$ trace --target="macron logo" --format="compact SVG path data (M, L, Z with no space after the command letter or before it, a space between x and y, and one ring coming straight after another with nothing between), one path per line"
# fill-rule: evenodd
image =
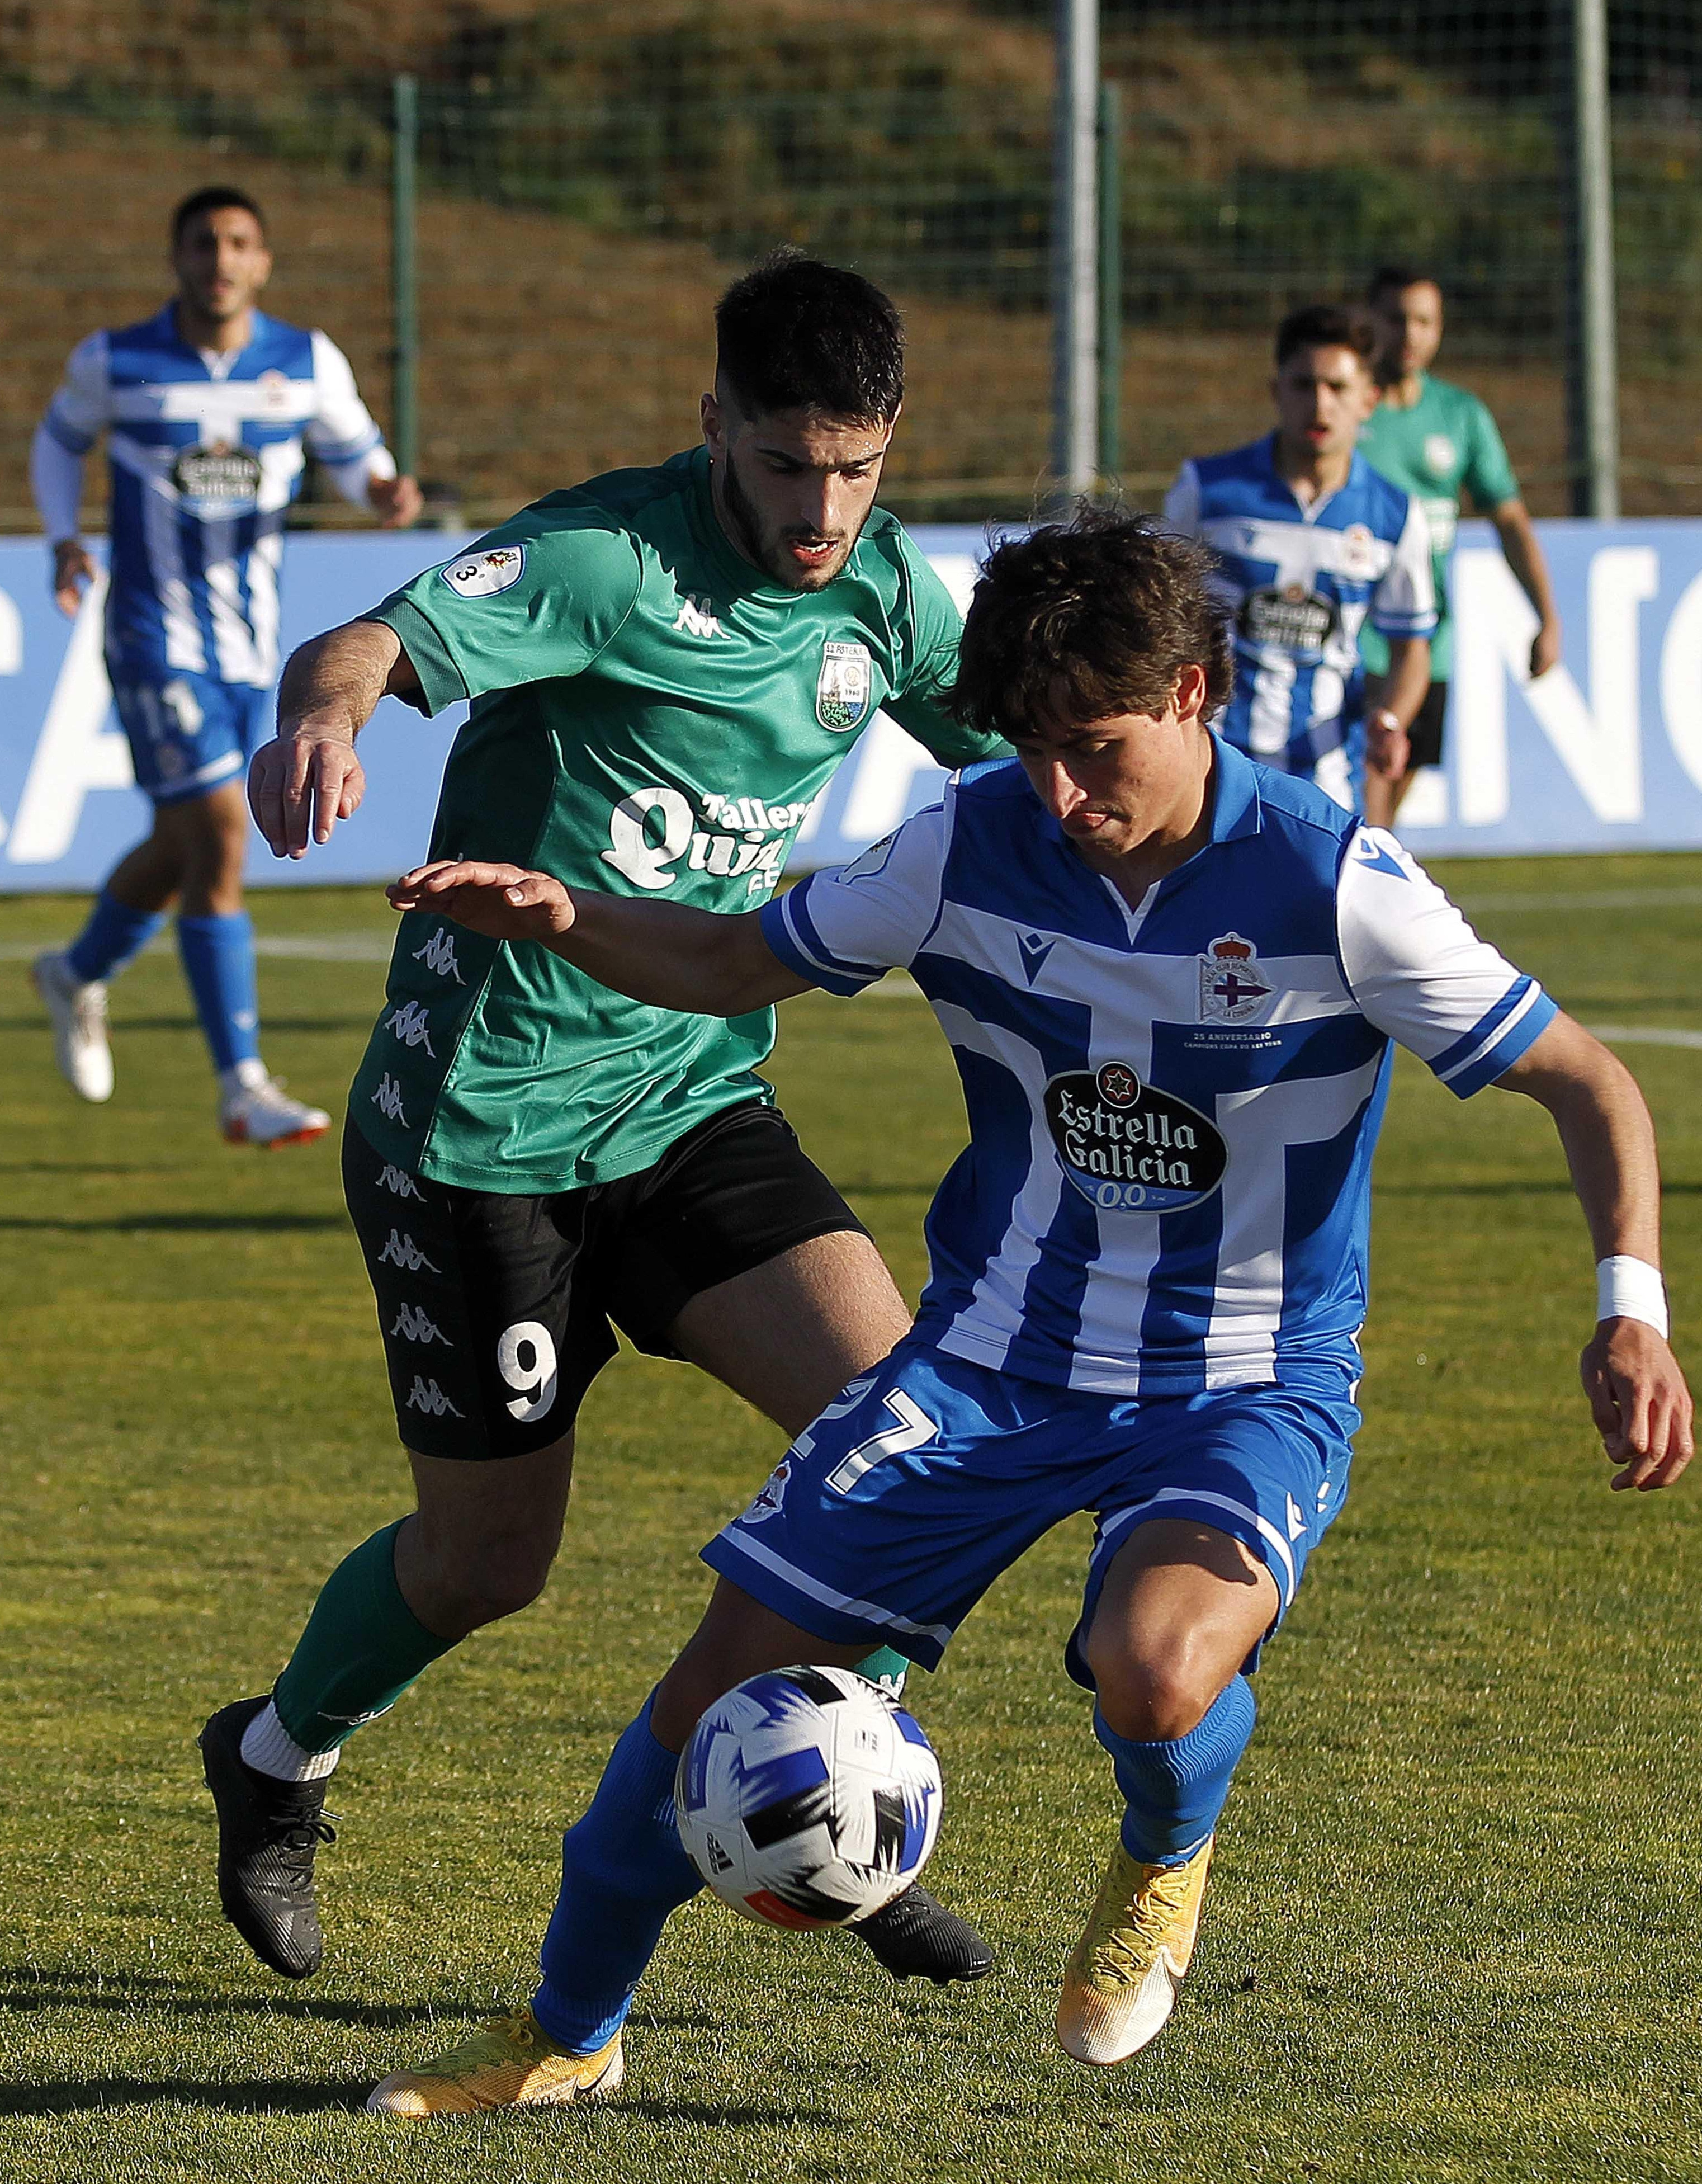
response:
M393 1227L387 1241L379 1256L379 1263L391 1263L414 1273L423 1268L436 1273L440 1271L419 1248L410 1235L402 1236Z
M377 1185L403 1199L413 1199L424 1204L424 1195L420 1190L414 1178L392 1163L386 1162L377 1178Z
M371 1101L389 1121L407 1127L400 1087L389 1074L386 1072L371 1097Z
M424 1045L428 1056L436 1058L429 1037L429 1022L426 1011L419 1002L411 1000L394 1010L386 1022L386 1028L391 1030L398 1041L411 1049Z
M696 595L687 594L683 600L673 627L676 631L699 638L719 638L725 634L709 600L700 600Z
M414 951L412 960L422 962L428 970L439 976L453 978L457 984L464 984L455 953L453 936L443 927L438 926L420 950Z
M428 1382L424 1377L416 1374L405 1407L415 1408L430 1416L440 1418L447 1414L459 1418L464 1417L441 1390L434 1378Z
M1026 982L1032 987L1056 943L1054 939L1045 939L1037 933L1020 933L1018 937L1021 956Z
M397 1319L391 1330L392 1338L398 1336L413 1343L428 1345L435 1340L448 1347L454 1346L424 1310L404 1301L400 1307Z

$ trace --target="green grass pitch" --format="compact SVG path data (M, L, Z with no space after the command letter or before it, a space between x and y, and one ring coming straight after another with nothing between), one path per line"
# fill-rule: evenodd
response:
M1661 2179L1699 2176L1696 1869L1702 1475L1667 1496L1610 1496L1573 1374L1593 1306L1588 1248L1546 1117L1493 1091L1462 1107L1403 1057L1380 1161L1365 1425L1352 1496L1258 1680L1262 1720L1228 1809L1199 1952L1180 2013L1152 2052L1109 2075L1070 2064L1051 2040L1056 1980L1112 1836L1112 1785L1059 1654L1076 1602L1086 1524L1058 1531L998 1586L913 1702L942 1752L948 1806L932 1882L988 1933L1000 1969L978 1992L893 1986L852 1937L768 1935L701 1901L676 1920L633 2014L627 2094L616 2109L406 2127L359 2113L368 2085L523 1995L555 1883L558 1835L704 1593L695 1549L765 1474L780 1436L689 1370L623 1354L588 1402L566 1552L543 1603L466 1644L352 1750L332 1791L344 1836L322 1859L329 1968L300 1989L260 1972L215 1912L211 1816L192 1738L209 1709L269 1683L333 1561L405 1504L367 1290L338 1202L334 1142L263 1157L218 1143L204 1061L173 959L148 956L115 992L118 1097L103 1111L79 1106L55 1078L23 957L73 924L69 903L0 902L5 1479L0 1694L0 2177L13 2184L205 2179L681 2184L720 2180L1361 2180ZM943 1042L917 1000L806 998L786 1011L775 1077L806 1142L858 1204L914 1295L926 1199L960 1140L961 1115ZM1587 1022L1696 1030L1702 857L1458 866L1449 875L1488 931ZM279 956L263 964L268 1056L300 1091L338 1106L381 989L376 963ZM1664 1138L1671 1285L1694 1364L1702 1255L1702 1050L1626 1044ZM258 923L271 938L384 931L376 891L262 897Z

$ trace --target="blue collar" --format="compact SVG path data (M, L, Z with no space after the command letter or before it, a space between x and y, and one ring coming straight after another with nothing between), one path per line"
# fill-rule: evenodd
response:
M1213 844L1258 833L1262 824L1257 766L1238 749L1214 732L1215 761L1210 843Z

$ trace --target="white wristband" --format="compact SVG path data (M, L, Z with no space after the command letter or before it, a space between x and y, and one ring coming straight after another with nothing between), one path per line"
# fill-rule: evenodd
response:
M1602 1259L1597 1265L1599 1322L1616 1316L1636 1319L1653 1326L1664 1340L1669 1333L1668 1309L1663 1280L1658 1268L1633 1256L1620 1255Z

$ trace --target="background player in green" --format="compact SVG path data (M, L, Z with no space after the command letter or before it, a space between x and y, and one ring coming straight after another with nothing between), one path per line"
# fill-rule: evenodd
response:
M862 1224L803 1153L755 1069L773 1045L773 1016L681 1017L613 995L545 950L480 939L428 913L403 918L382 1011L352 1093L344 1184L379 1305L399 1429L414 1468L419 1509L357 1548L331 1576L273 1694L222 1708L200 1740L220 1820L220 1902L262 1960L292 1977L315 1970L322 1950L311 1871L325 1787L342 1742L464 1636L536 1598L560 1540L580 1398L616 1348L612 1320L642 1348L700 1364L793 1434L907 1330L909 1317ZM250 803L274 853L298 858L357 809L363 788L353 738L387 691L429 712L473 700L447 766L430 852L520 862L586 885L734 912L765 900L812 800L881 705L951 765L992 748L948 712L960 621L938 577L874 495L903 395L902 329L890 301L862 278L786 252L734 285L718 306L715 390L702 400L703 448L549 496L363 617L301 648L285 671L277 740L256 755ZM977 1976L991 1961L966 1925L915 1889L859 1930L899 1975Z
M1432 275L1402 266L1385 266L1373 275L1366 293L1377 337L1380 401L1360 431L1359 446L1373 467L1421 502L1432 532L1438 626L1431 639L1432 681L1425 702L1409 727L1410 761L1401 776L1368 776L1365 800L1367 822L1388 827L1420 766L1439 765L1451 663L1452 627L1445 579L1463 493L1494 527L1510 567L1540 618L1530 655L1530 675L1538 677L1558 661L1562 640L1547 566L1493 415L1477 395L1429 374L1443 330L1442 291ZM1361 648L1369 669L1380 673L1387 666L1387 644L1368 624Z

